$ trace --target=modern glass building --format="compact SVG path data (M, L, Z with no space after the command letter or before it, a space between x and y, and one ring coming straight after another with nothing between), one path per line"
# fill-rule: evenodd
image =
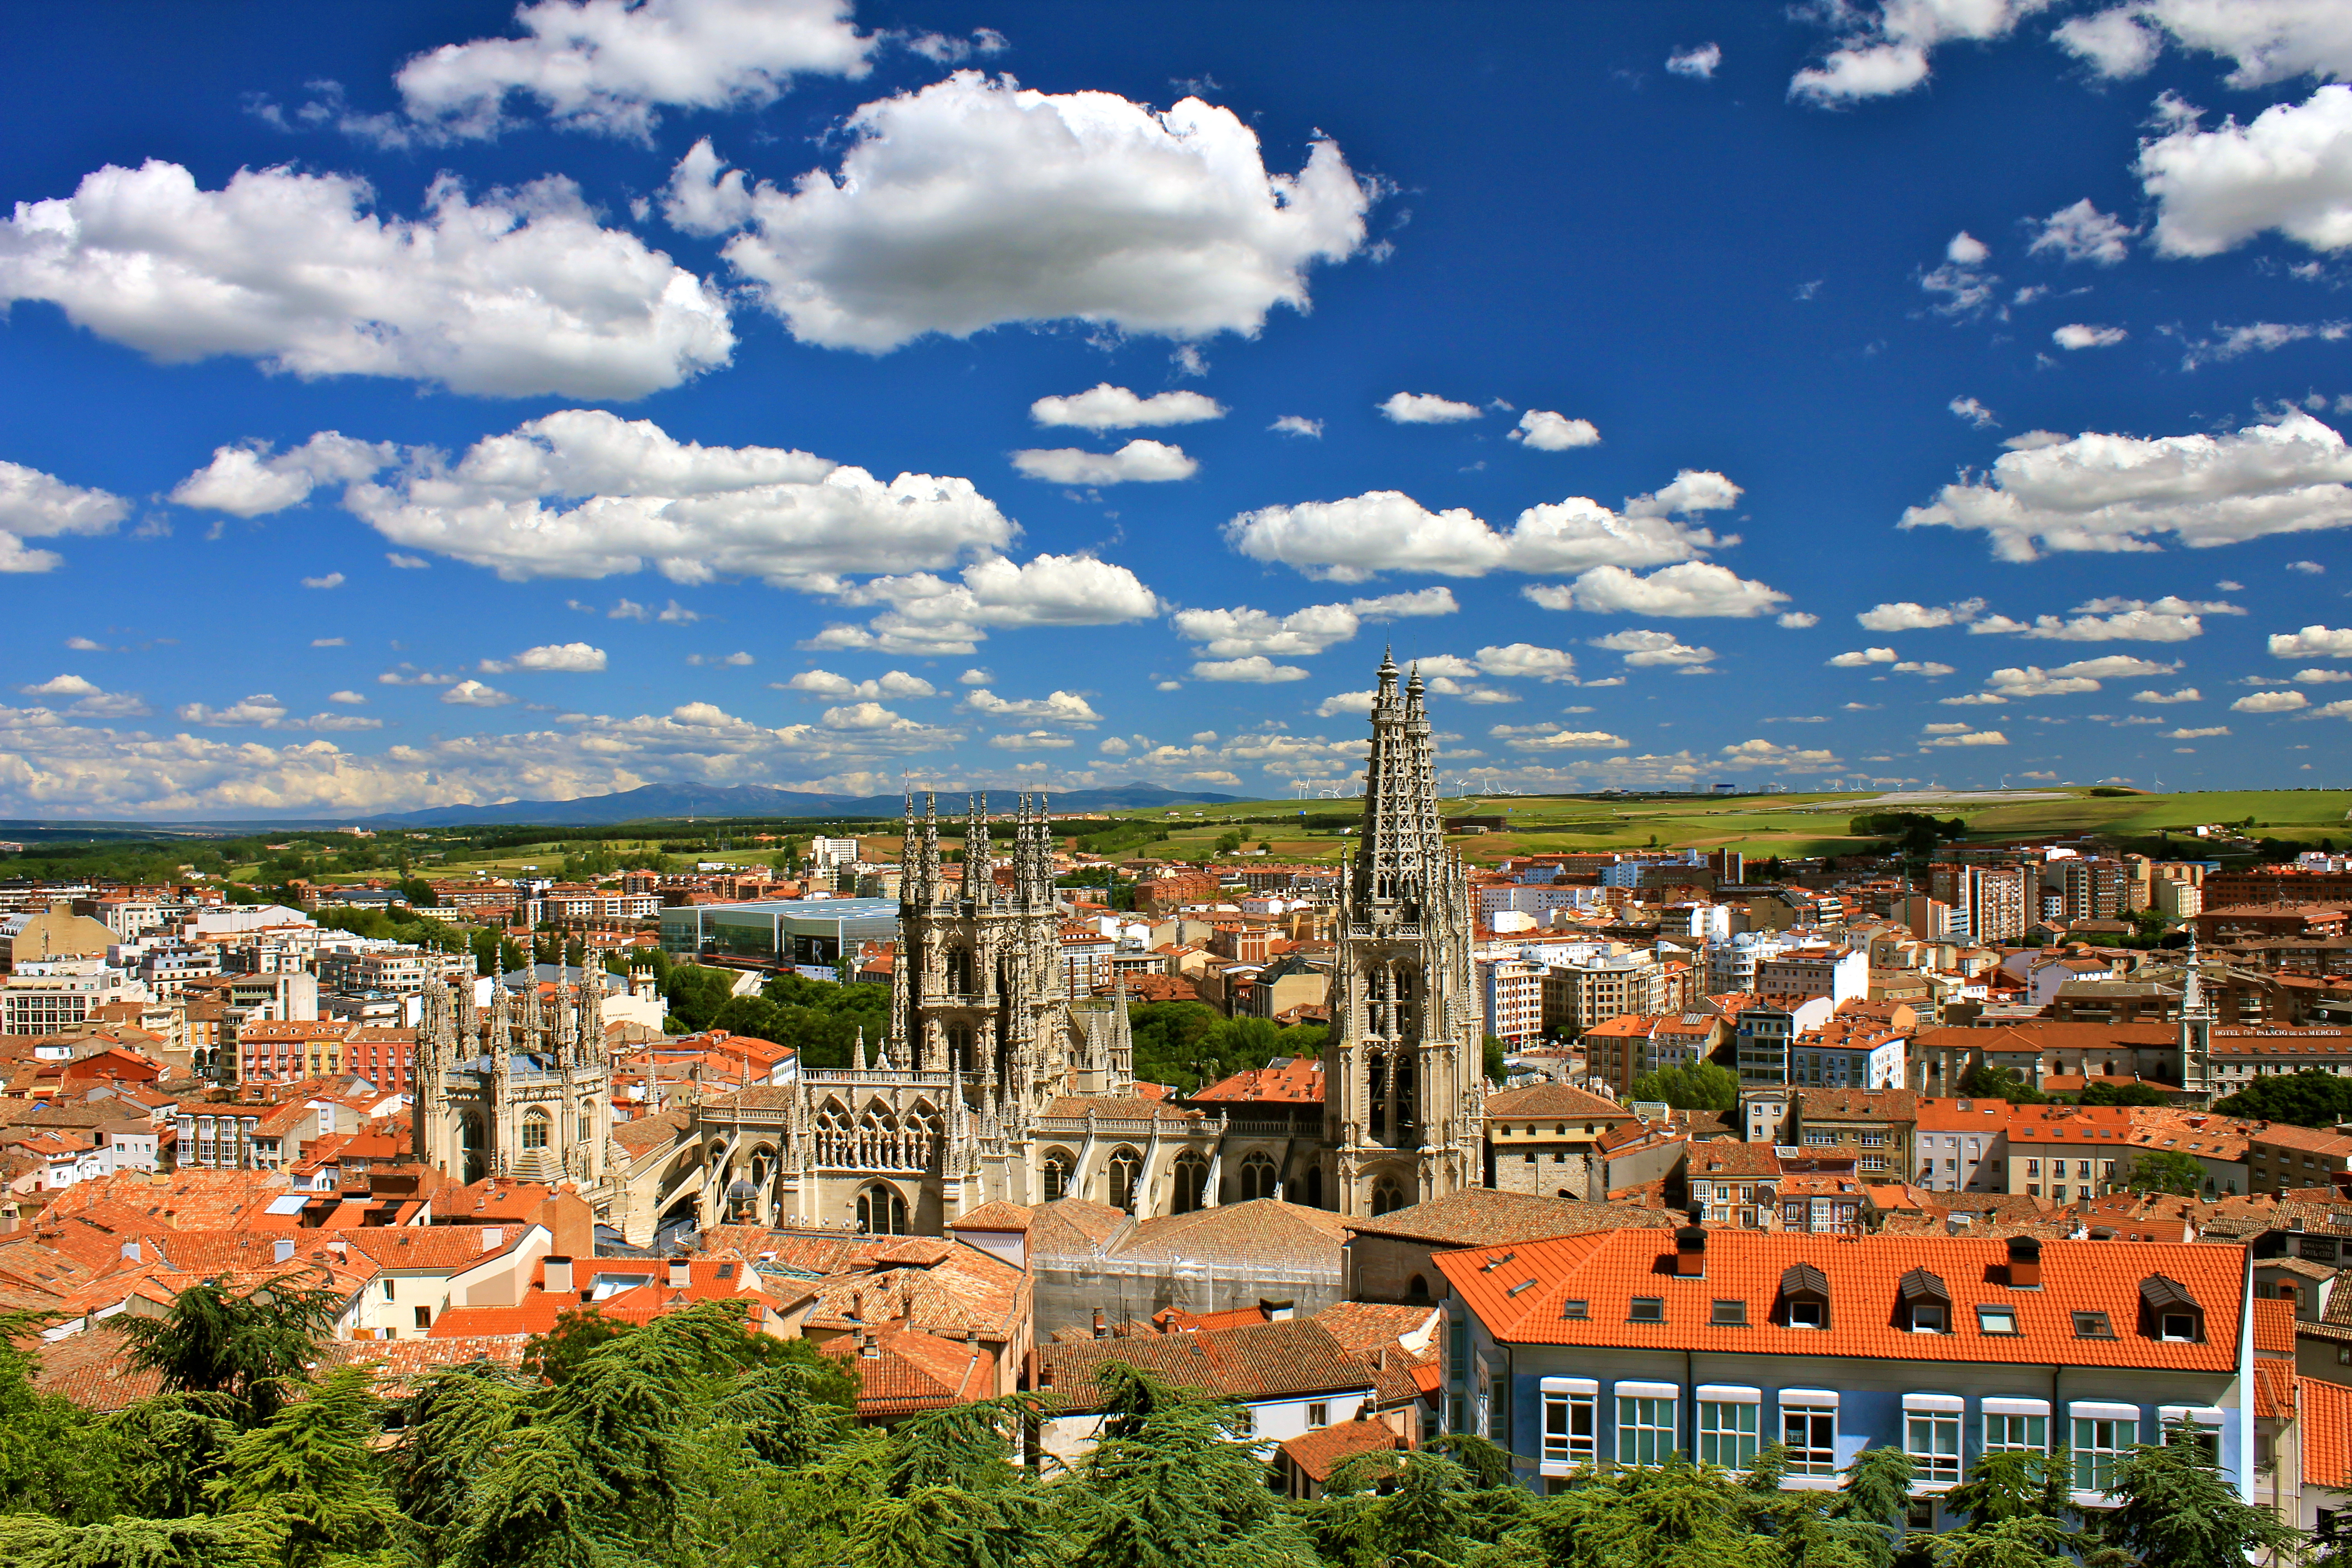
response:
M661 945L672 958L688 960L701 954L759 960L825 973L826 978L845 951L854 955L862 942L897 940L899 927L898 900L876 899L765 900L761 900L667 909L661 916Z

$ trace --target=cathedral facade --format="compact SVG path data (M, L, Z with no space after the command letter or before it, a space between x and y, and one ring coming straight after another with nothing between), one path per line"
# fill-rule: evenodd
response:
M477 1007L472 979L428 984L424 992L411 1081L414 1146L419 1162L470 1184L490 1176L544 1182L573 1181L584 1190L601 1185L618 1161L612 1142L612 1083L602 1012L603 976L584 971L575 984L561 968L553 984L542 983L530 971L519 994L499 984L487 1015Z
M1417 669L1400 689L1398 667L1385 656L1378 672L1360 843L1342 885L1326 1079L1326 1191L1341 1215L1377 1215L1478 1185L1484 1126L1483 1031L1470 955L1473 921L1465 867L1444 842L1438 806L1433 732Z
M1444 844L1423 688L1384 658L1373 717L1361 838L1342 889L1321 1124L1186 1108L1138 1090L1124 990L1107 1001L1067 994L1048 814L1043 797L1020 797L1007 858L992 843L984 799L974 797L962 827L960 863L950 863L935 797L908 802L889 1029L845 1068L820 1069L624 1127L612 1183L593 1195L603 1216L641 1245L665 1225L730 1221L932 1236L984 1205L1082 1197L1150 1218L1265 1195L1353 1215L1382 1213L1477 1184L1483 1122L1482 1032L1472 984L1470 906L1463 867Z

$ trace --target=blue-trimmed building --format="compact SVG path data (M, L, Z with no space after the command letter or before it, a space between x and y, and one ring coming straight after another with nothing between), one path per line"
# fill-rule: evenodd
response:
M1865 1447L1906 1447L1916 1463L1915 1525L1942 1524L1936 1501L1989 1449L2070 1450L2078 1504L2100 1506L2118 1459L2182 1420L2213 1431L2221 1466L2246 1499L2254 1496L2254 1349L2247 1250L2228 1245L1875 1236L1840 1237L1691 1228L1605 1232L1444 1254L1447 1423L1508 1447L1527 1484L1544 1490L1589 1468L1654 1464L1677 1450L1737 1471L1772 1441L1788 1445L1790 1489L1835 1489L1843 1469Z

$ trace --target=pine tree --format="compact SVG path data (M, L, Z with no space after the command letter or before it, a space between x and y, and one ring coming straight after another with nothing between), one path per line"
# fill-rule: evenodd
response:
M303 1275L289 1274L245 1292L235 1292L217 1281L204 1281L182 1290L161 1317L122 1314L113 1321L131 1341L126 1361L131 1369L160 1373L166 1391L221 1395L224 1414L247 1428L268 1423L282 1402L285 1384L301 1380L342 1305L335 1291L297 1284Z
M2237 1568L2253 1558L2291 1548L2303 1538L2267 1510L2242 1501L2215 1465L2210 1438L2182 1425L2160 1443L2138 1445L2117 1467L2110 1491L2119 1504L2096 1521L2096 1532L2105 1543L2144 1563L2167 1568Z
M255 1517L278 1542L281 1568L325 1568L326 1564L387 1552L403 1542L410 1528L396 1506L383 1465L372 1446L381 1428L382 1404L373 1392L372 1368L345 1365L308 1388L307 1396L281 1407L268 1424L237 1436L228 1450L226 1474L208 1489L220 1512Z

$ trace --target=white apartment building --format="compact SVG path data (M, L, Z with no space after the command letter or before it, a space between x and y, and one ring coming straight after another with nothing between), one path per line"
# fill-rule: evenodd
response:
M1555 910L1577 911L1598 906L1602 890L1593 886L1540 884L1489 886L1475 889L1480 924L1492 926L1494 916L1506 912L1533 916L1539 924L1548 922Z
M63 1032L85 1023L93 1008L111 1002L149 1000L147 990L139 980L97 958L22 963L0 984L0 1035L47 1035Z
M1517 956L1507 954L1484 954L1474 957L1476 982L1483 1005L1486 1033L1516 1048L1541 1037L1543 1026L1543 967Z
M1541 1022L1545 1029L1580 1035L1610 1018L1629 1013L1657 1014L1680 1011L1681 999L1664 965L1651 952L1612 952L1591 949L1568 964L1548 967L1541 979Z
M1788 950L1759 962L1752 988L1758 994L1829 998L1833 1007L1849 1000L1866 998L1868 991L1869 960L1866 948L1842 950L1815 946Z
M1780 933L1772 931L1743 931L1706 942L1705 949L1706 970L1706 990L1711 994L1732 993L1755 993L1758 966L1765 960L1788 950L1795 944Z
M812 841L810 852L810 867L817 870L833 870L854 866L859 862L858 840L854 837L817 837Z

